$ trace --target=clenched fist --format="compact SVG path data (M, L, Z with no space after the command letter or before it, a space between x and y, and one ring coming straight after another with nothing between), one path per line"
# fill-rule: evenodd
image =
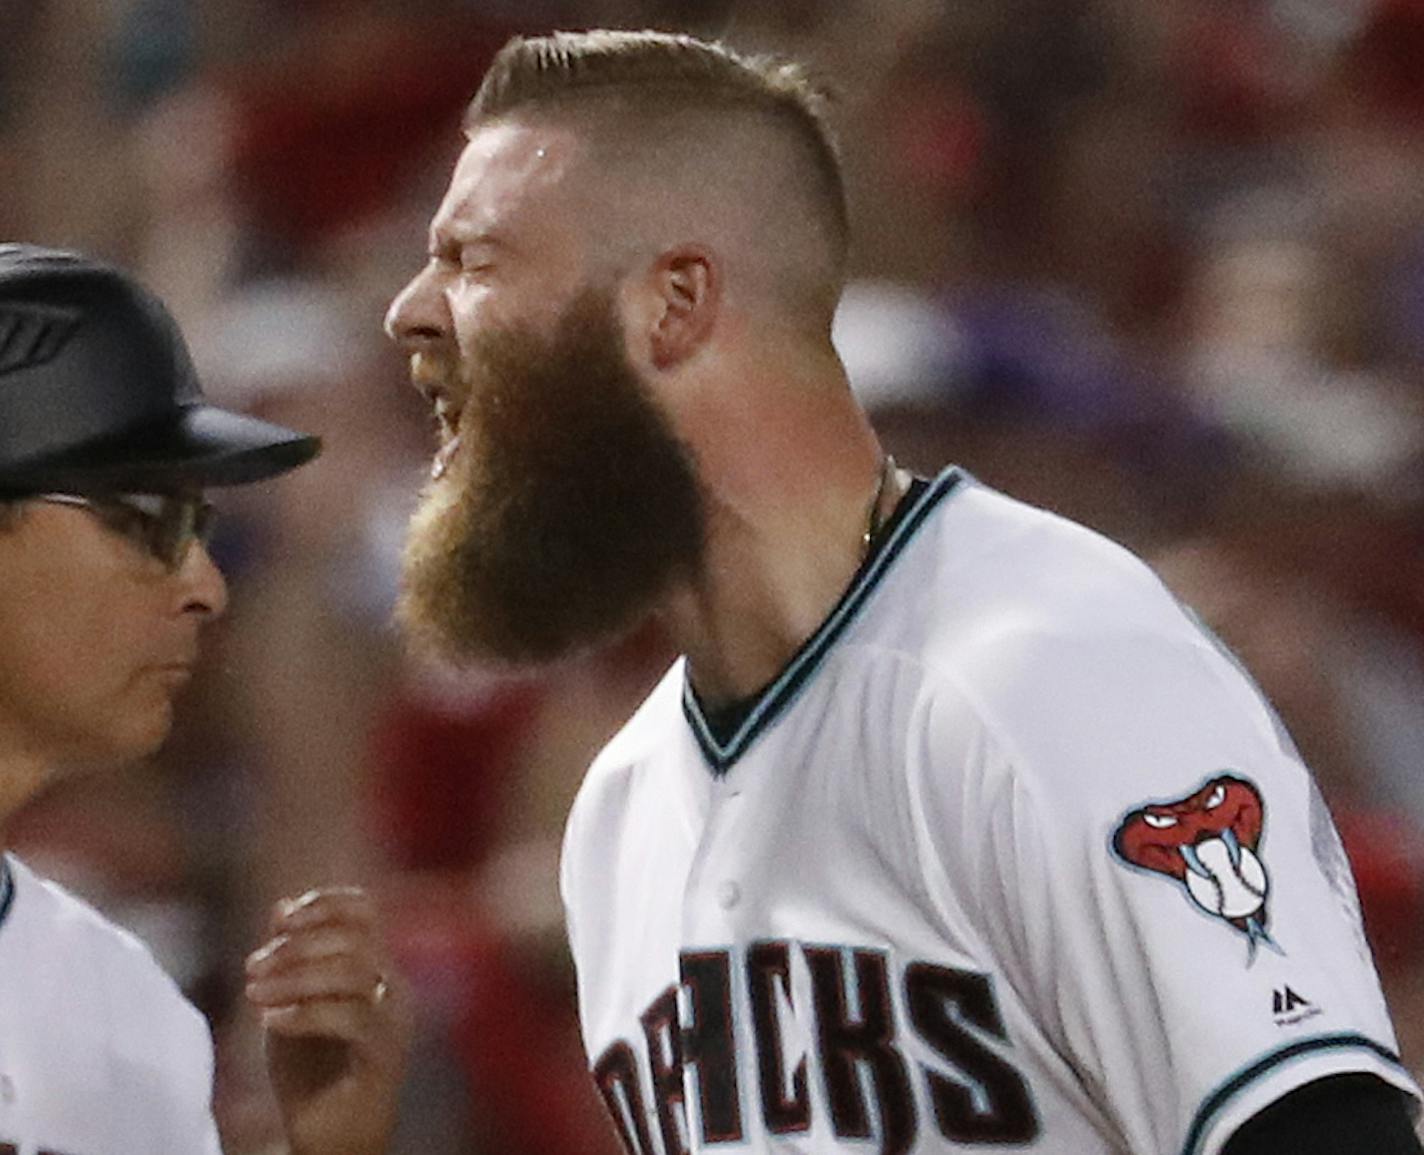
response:
M276 904L269 927L270 939L247 958L247 998L260 1010L270 1074L292 1155L383 1155L395 1125L399 1092L412 1027L407 994L395 975L379 934L374 903L363 890L342 887L316 890Z

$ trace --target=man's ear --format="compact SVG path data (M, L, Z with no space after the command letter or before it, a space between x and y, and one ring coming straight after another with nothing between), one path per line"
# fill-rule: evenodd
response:
M720 310L722 286L720 262L712 251L704 246L688 244L666 251L657 258L649 273L654 306L649 338L650 358L655 369L666 369L694 355L710 338Z

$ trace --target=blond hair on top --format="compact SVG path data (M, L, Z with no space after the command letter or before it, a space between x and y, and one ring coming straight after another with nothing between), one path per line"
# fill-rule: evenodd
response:
M770 56L748 55L687 35L645 31L593 30L511 40L497 53L465 115L465 131L471 132L482 122L521 112L561 111L593 104L600 98L612 98L631 113L675 115L679 112L741 111L763 116L780 125L810 161L812 186L826 218L827 230L842 255L848 243L848 209L838 149L828 116L831 97L798 62Z

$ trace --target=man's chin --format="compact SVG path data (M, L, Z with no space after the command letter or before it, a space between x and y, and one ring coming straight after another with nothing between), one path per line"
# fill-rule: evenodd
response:
M116 770L145 761L160 752L171 732L174 720L171 704L139 715L126 715L119 724L71 741L66 749L54 758L51 769L54 778L66 778Z
M498 542L501 535L493 531L476 532L468 523L460 503L463 486L445 479L427 488L425 499L414 515L408 535L395 614L396 625L413 655L447 665L521 674L568 661L617 642L644 620L650 607L634 605L620 590L594 590L586 575L580 575L577 586L550 578L547 568L507 557L492 574L488 555L476 561L481 549L475 542Z
M406 591L398 600L395 613L397 625L409 651L418 658L459 668L476 668L510 675L533 674L617 644L630 635L651 615L644 613L630 622L577 636L541 634L538 638L521 636L512 631L473 627L468 620L455 619Z
M124 746L122 758L125 762L141 761L157 754L170 737L174 723L174 709L171 699L167 699L142 721L142 723L123 735L121 740Z

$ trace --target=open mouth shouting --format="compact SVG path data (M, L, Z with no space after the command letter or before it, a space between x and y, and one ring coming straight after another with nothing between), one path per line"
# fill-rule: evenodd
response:
M461 438L459 427L463 407L456 399L456 390L453 383L458 379L458 372L447 360L425 352L418 352L411 357L410 371L412 383L430 404L437 424L438 447L432 461L430 473L431 481L439 480L447 473L460 448Z

